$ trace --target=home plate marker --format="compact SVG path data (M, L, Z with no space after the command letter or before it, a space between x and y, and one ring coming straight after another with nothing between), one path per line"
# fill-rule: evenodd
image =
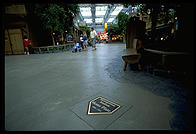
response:
M111 114L118 110L120 107L121 106L117 104L106 99L102 97L98 97L89 102L88 109L88 115L101 114Z

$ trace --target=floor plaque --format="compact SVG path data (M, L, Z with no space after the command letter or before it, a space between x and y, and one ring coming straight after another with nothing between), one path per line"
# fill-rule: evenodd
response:
M75 104L69 107L69 108L76 116L77 117L84 121L87 124L95 130L104 130L110 126L113 123L123 116L127 111L131 110L133 106L131 105L126 105L127 103L120 100L111 96L109 96L106 94L101 92L94 95L88 97L79 101Z
M104 98L100 96L101 97L98 97L90 101L88 107L88 115L103 114L111 114L118 110L120 107L121 106Z

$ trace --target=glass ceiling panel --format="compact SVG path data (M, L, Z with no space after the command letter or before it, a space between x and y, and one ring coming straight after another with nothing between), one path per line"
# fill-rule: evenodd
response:
M92 16L91 12L91 8L89 7L87 7L83 8L85 7L80 7L80 11L83 17L84 16Z
M80 11L82 12L91 11L91 8L89 7L80 7Z
M97 16L101 16L99 15L104 16L105 15L107 8L107 6L96 6L96 10L95 15Z
M103 18L96 18L95 21L97 23L99 23L103 21Z
M92 16L91 12L81 12L82 16Z
M83 20L87 22L85 23L92 23L92 19L85 19Z
M114 19L115 18L109 18L107 22L112 22Z
M105 6L109 4L103 4L105 3L101 4L96 4L96 6Z
M96 9L96 11L106 11L107 10L107 6L97 6Z
M104 16L106 12L107 11L96 11L95 14L97 16Z
M118 15L119 13L123 8L123 6L118 6L120 7L116 7L114 11L113 11L111 15Z
M106 12L108 8L108 4L95 4L95 23L102 23L104 21L104 17L106 14ZM89 23L93 23L92 20L92 15L93 15L91 11L91 4L87 5L88 4L80 4L79 6L81 14L84 18L84 21L89 24ZM106 22L110 23L113 22L115 18L123 8L123 5L119 4L113 6L117 6L114 10L113 12L107 12L109 13L107 17L110 17L105 19L109 20Z

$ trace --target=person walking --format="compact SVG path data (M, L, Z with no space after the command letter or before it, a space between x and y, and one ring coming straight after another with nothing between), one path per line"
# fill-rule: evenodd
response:
M30 55L29 54L29 45L31 44L31 40L26 37L28 36L24 36L23 42L24 48L24 54Z
M88 45L87 47L88 43L87 40L88 42L87 37L87 36L86 32L83 32L83 40L84 50L88 50Z
M92 26L90 34L92 45L92 50L96 50L96 40L97 34L93 27Z
M80 46L83 50L84 49L83 42L84 42L82 33L80 36Z

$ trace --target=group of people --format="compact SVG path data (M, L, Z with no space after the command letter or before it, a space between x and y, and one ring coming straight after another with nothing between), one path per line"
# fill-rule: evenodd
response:
M78 42L77 43L75 39L73 42L73 47L72 52L77 52L79 48L79 51L83 51L81 50L87 51L88 49L88 40L86 32L82 32L84 33L80 35L80 41ZM96 50L96 40L97 34L95 30L93 29L95 28L91 28L90 37L91 38L92 50ZM29 45L31 44L31 40L26 37L28 36L25 36L23 40L24 50L24 54L27 55L25 54L29 55ZM137 53L140 53L142 56L143 54L144 49L140 40L138 40L138 42L136 46ZM139 71L140 70L142 70L143 56L142 57L139 61L138 66Z
M79 48L79 51L83 50L86 51L88 50L88 40L86 32L82 32L84 33L80 35L80 41L78 42L77 43L75 39L73 42L73 47L72 52L77 52ZM90 37L91 38L92 50L96 50L96 40L97 34L95 30L93 29L95 28L91 28ZM29 39L25 36L23 40L24 50L24 54L30 55L29 54L29 45L31 44L31 40Z
M72 52L77 52L78 50L81 51L83 50L86 51L88 50L88 40L86 32L82 32L84 33L80 35L80 39L79 42L76 42L76 40L73 41L73 47ZM96 40L97 34L95 30L93 29L95 28L91 28L90 37L91 38L92 50L96 50Z

